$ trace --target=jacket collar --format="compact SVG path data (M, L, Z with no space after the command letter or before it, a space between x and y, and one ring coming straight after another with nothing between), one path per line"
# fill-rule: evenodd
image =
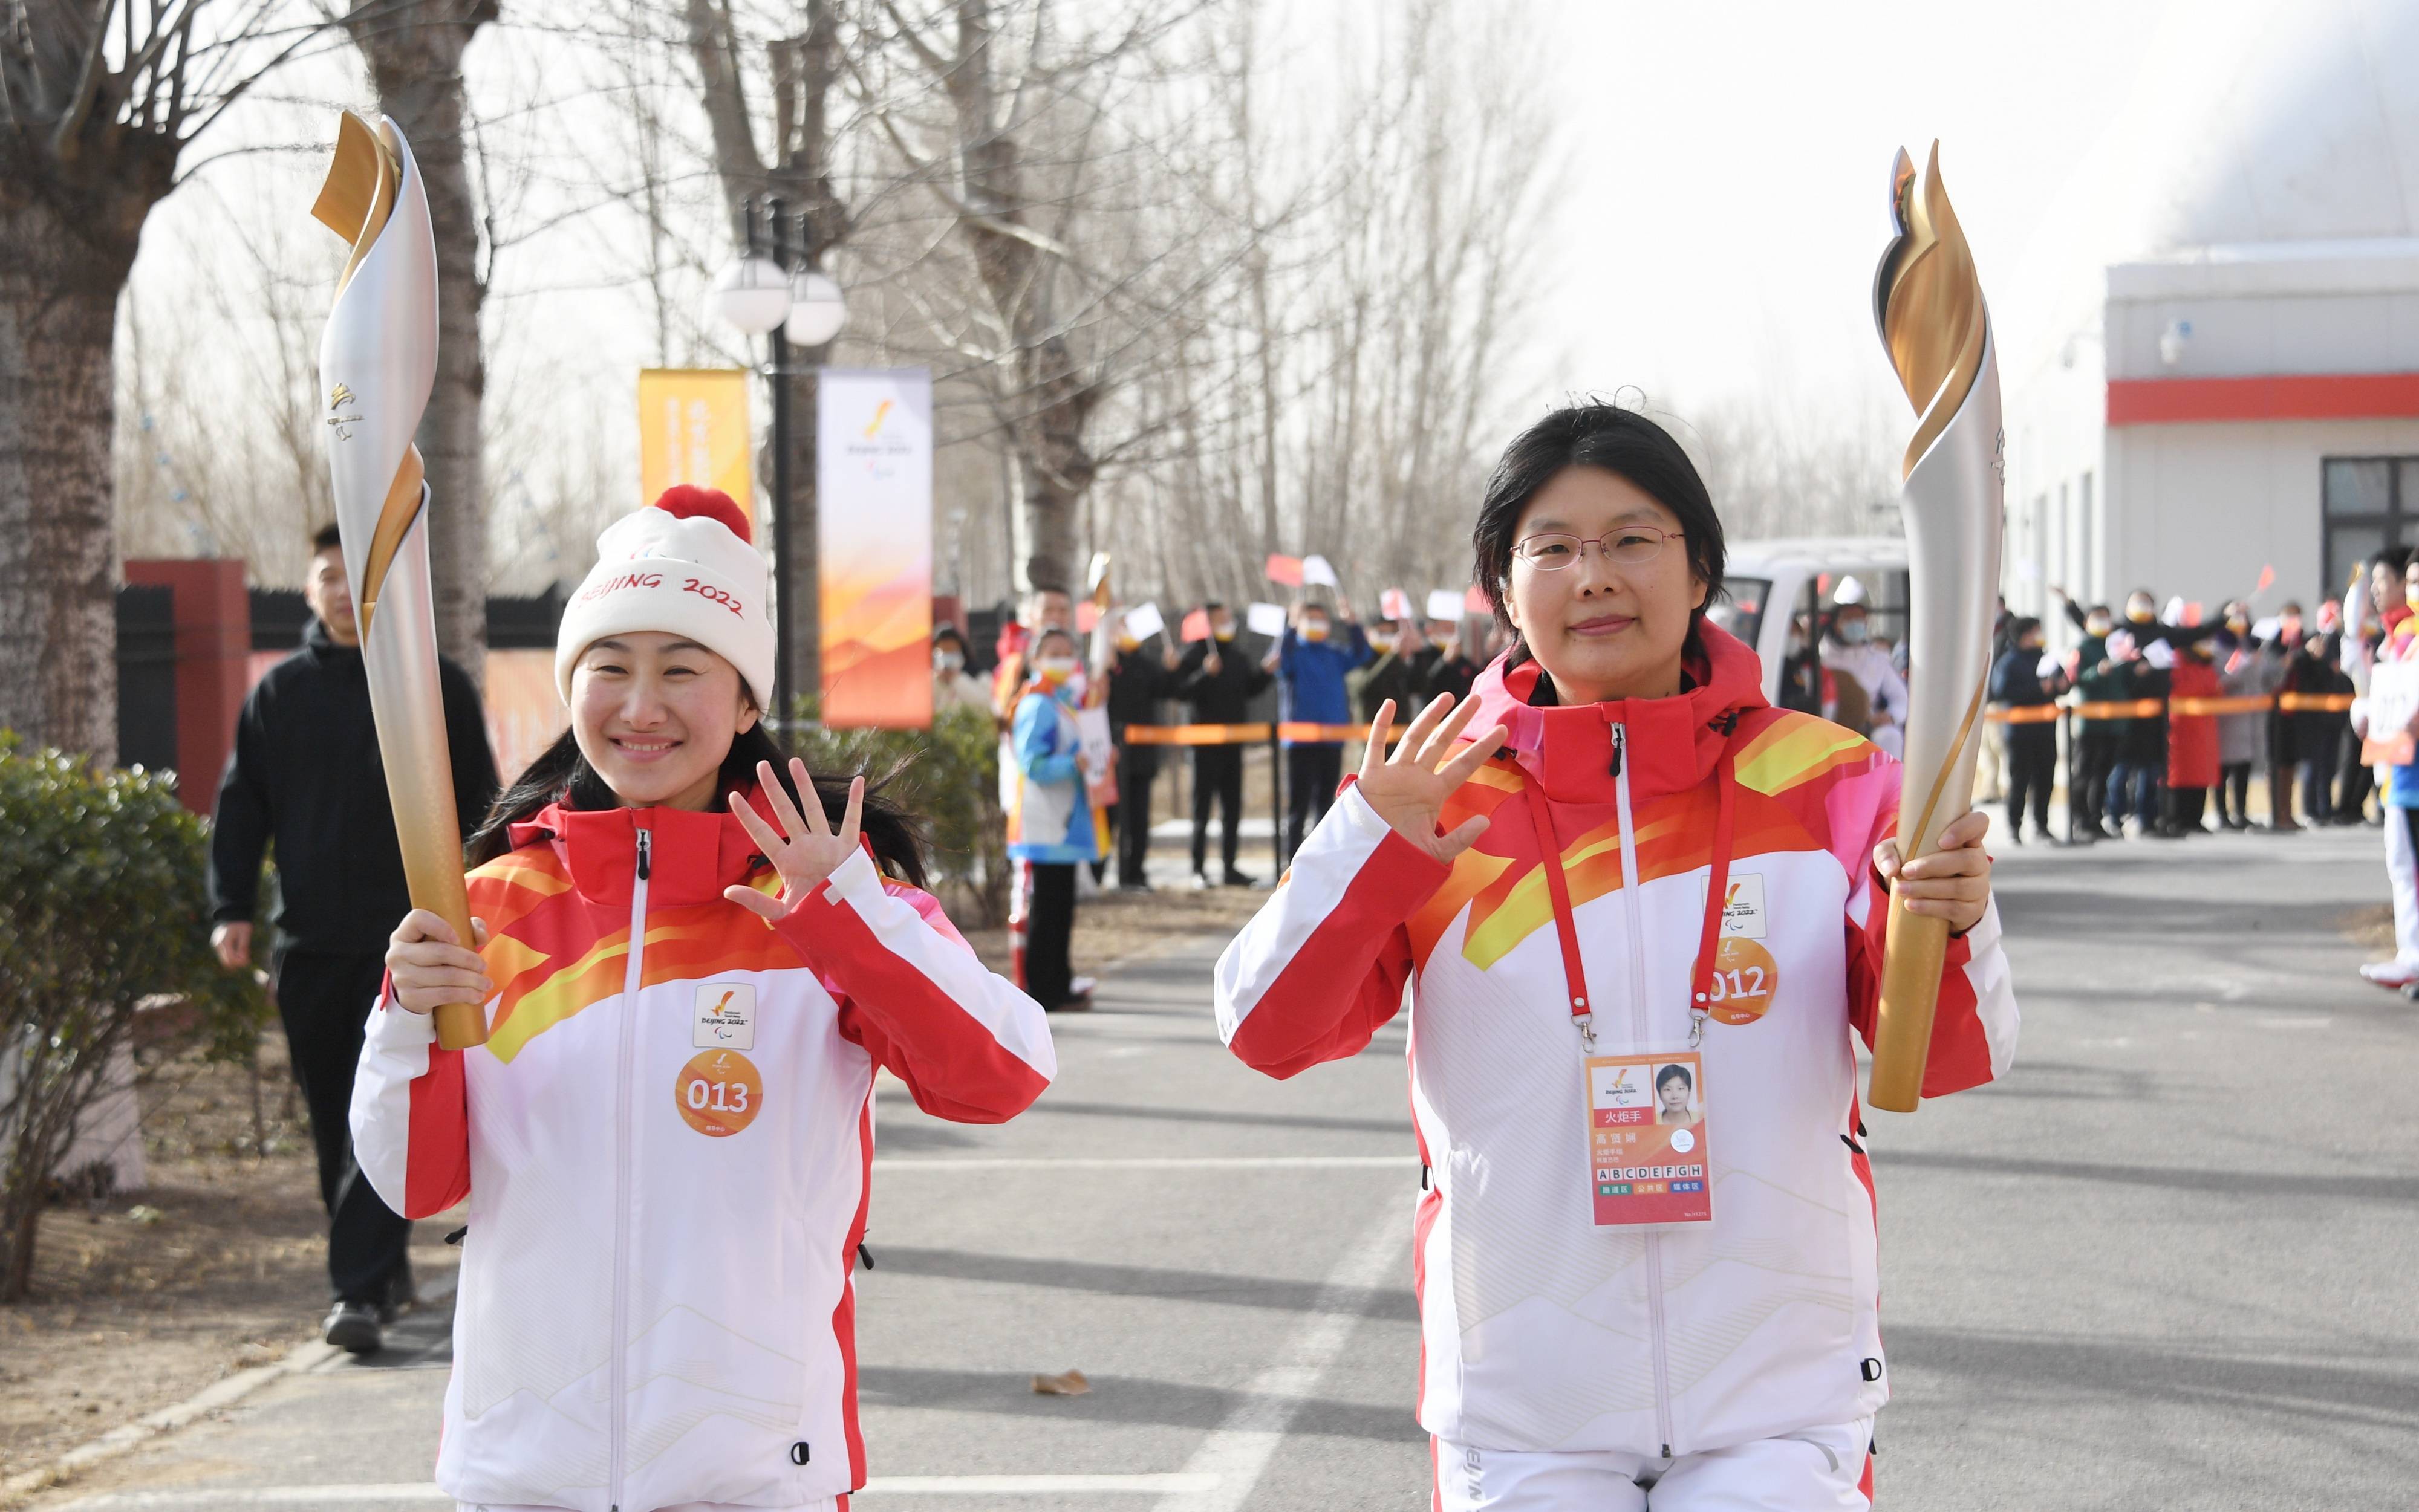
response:
M1471 695L1481 704L1472 725L1502 724L1507 732L1504 744L1552 802L1611 802L1617 797L1610 732L1616 724L1624 726L1633 802L1690 788L1708 781L1740 714L1769 706L1761 690L1761 664L1751 649L1718 627L1700 620L1684 661L1684 690L1672 697L1622 699L1567 707L1536 705L1542 670L1533 660L1514 668L1501 656L1480 674Z
M736 817L724 809L700 812L660 807L574 810L558 802L509 830L515 849L541 842L550 845L581 897L596 905L628 907L636 877L638 830L651 831L649 897L651 907L685 907L722 901L723 888L744 882L765 863ZM748 799L763 816L765 808L752 791Z

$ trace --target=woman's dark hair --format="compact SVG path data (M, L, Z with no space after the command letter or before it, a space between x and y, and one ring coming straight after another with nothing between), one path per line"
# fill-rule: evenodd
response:
M2007 639L2011 645L2020 643L2025 636L2042 629L2042 619L2031 617L2016 617L2007 627Z
M1686 1066L1676 1063L1664 1065L1654 1079L1657 1091L1674 1079L1692 1088L1692 1079Z
M509 829L559 800L577 811L619 807L622 802L580 754L574 732L566 729L495 800L486 817L466 843L466 863L475 867L512 849ZM926 885L922 837L917 820L883 793L903 771L903 766L869 781L861 810L860 832L882 871L920 889ZM758 762L769 762L792 802L803 802L787 768L788 756L761 721L736 736L719 770L716 803L756 786ZM814 774L815 796L835 830L844 816L851 778Z
M1519 518L1531 500L1553 478L1572 466L1593 466L1618 475L1650 496L1679 518L1692 574L1707 586L1707 605L1721 594L1726 554L1721 524L1700 474L1676 440L1653 420L1609 403L1590 400L1553 411L1520 434L1507 448L1485 489L1472 535L1475 577L1502 627L1512 629L1505 601ZM1516 632L1511 664L1527 660L1527 649Z
M945 622L934 629L930 639L936 649L944 641L954 643L962 654L968 649L966 639L954 624Z

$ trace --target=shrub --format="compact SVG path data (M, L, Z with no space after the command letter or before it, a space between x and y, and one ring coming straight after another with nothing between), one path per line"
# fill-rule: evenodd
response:
M55 1164L72 1143L78 1119L106 1087L111 1058L133 1043L137 1008L180 1004L181 1039L203 1042L214 1059L248 1059L270 1009L248 975L223 972L208 944L205 824L177 802L173 777L138 771L96 771L55 750L26 752L13 734L0 730L0 1302L21 1299L30 1285L36 1236Z
M831 729L815 724L794 728L788 744L816 773L864 771L874 780L896 769L899 772L888 792L926 821L937 893L952 907L968 907L985 926L995 926L1006 919L1009 867L1005 848L1005 817L998 800L998 737L992 717L981 710L955 709L938 712L930 730ZM810 722L814 712L809 702L803 710Z

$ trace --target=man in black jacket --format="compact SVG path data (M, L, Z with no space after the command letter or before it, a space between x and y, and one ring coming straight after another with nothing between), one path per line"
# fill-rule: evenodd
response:
M1246 721L1248 702L1268 687L1273 677L1258 661L1233 647L1237 629L1232 612L1222 603L1211 601L1203 605L1212 632L1211 638L1190 646L1173 675L1176 696L1190 704L1195 724L1240 724ZM1221 812L1224 884L1249 888L1256 881L1237 866L1242 800L1242 752L1236 745L1206 745L1194 747L1192 860L1194 886L1210 887L1206 869L1207 831L1211 799L1215 796Z
M270 965L292 1068L311 1121L322 1199L330 1214L329 1266L335 1304L326 1322L327 1340L358 1354L377 1350L381 1324L411 1298L407 1251L410 1225L381 1202L352 1160L347 1115L367 1016L380 989L387 936L410 908L375 729L354 612L335 527L318 532L304 596L313 613L302 649L270 670L245 701L217 799L210 863L214 949L228 970L248 967L264 848L273 844L280 882L277 944ZM440 670L456 804L465 834L485 814L499 786L477 690L463 669L446 661Z
M1159 651L1149 651L1120 624L1117 634L1117 653L1109 669L1105 705L1117 755L1117 802L1110 815L1117 833L1117 886L1122 890L1148 890L1146 864L1149 839L1151 790L1159 766L1159 746L1130 743L1126 733L1131 725L1161 725L1160 705L1180 663L1163 632Z

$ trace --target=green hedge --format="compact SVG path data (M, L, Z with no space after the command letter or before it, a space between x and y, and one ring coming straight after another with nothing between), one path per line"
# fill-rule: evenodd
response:
M270 1010L248 974L222 971L208 944L206 823L177 802L173 777L135 770L98 771L54 750L26 752L14 733L0 730L0 1051L10 1062L0 1070L0 1302L21 1298L30 1283L36 1233L54 1165L70 1144L77 1117L104 1089L109 1062L132 1038L137 1006L181 1007L176 1019L217 1059L248 1059Z

